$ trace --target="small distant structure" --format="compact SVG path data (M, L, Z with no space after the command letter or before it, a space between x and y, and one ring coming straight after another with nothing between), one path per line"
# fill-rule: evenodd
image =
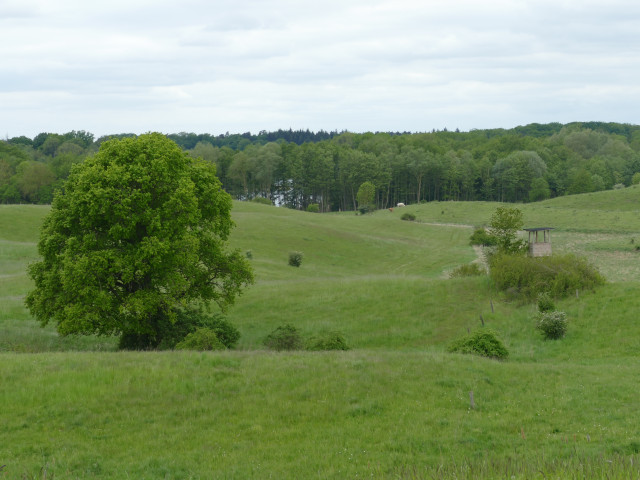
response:
M536 228L525 228L524 230L529 233L529 255L532 257L537 257L548 256L552 254L550 231L554 228L548 227L540 227Z

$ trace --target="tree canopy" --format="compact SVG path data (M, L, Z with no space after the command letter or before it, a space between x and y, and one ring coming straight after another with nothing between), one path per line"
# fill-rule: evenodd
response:
M230 216L231 198L221 187L213 164L189 156L164 135L153 133L133 138L115 139L104 142L97 153L74 167L62 190L55 195L51 210L44 222L38 247L42 259L30 266L29 273L36 285L26 298L26 305L42 326L54 321L60 334L87 334L120 335L122 347L155 348L178 330L185 334L195 330L192 313L199 307L216 304L222 309L231 304L244 287L253 281L252 272L245 258L238 251L227 251L226 244L233 223Z
M640 125L590 122L584 123L530 125L508 129L473 130L468 132L435 131L422 133L373 133L286 131L216 135L188 133L170 134L170 138L191 155L215 164L224 190L241 201L259 197L271 199L276 204L304 210L310 204L318 204L321 212L357 209L357 190L364 181L371 181L376 187L375 208L385 208L400 202L407 203L450 200L519 202L536 201L568 194L589 192L631 185L634 174L640 172ZM64 134L42 133L32 139L22 136L0 141L0 203L50 203L54 189L60 187L73 165L94 154L102 143L111 138L136 138L126 133L94 139L92 134L82 131L73 131ZM38 167L21 164L29 161L41 163Z

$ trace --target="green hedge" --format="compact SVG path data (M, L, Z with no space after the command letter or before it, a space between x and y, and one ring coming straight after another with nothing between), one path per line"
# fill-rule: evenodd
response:
M499 290L506 291L529 301L534 301L540 293L546 293L556 298L561 298L573 293L577 290L593 289L597 286L604 284L605 280L597 270L582 257L571 254L546 256L547 257L531 257L520 255L496 254L490 259L490 275L494 284Z

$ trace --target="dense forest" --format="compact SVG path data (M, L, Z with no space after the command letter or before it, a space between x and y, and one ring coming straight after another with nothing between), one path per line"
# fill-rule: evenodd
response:
M287 130L268 132L218 135L183 133L167 135L191 155L216 164L218 174L226 190L237 199L263 198L291 208L305 209L312 204L318 204L321 211L354 210L359 186L367 181L375 184L377 208L386 208L400 202L408 204L436 200L495 200L509 202L530 202L563 195L619 188L640 182L640 126L614 123L587 122L566 124L532 124L511 129L474 130L467 132L434 131L427 133L390 132L364 133ZM32 139L22 136L0 141L0 203L50 203L55 189L62 187L73 166L96 152L104 140L134 135L121 134L97 138L85 131L74 131L63 134L40 133Z

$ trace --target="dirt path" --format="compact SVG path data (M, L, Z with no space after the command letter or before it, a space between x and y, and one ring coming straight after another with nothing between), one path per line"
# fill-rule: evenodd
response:
M487 259L482 246L478 245L474 245L472 246L475 252L477 257L472 263L477 263L479 264L487 270L488 270L488 266Z

